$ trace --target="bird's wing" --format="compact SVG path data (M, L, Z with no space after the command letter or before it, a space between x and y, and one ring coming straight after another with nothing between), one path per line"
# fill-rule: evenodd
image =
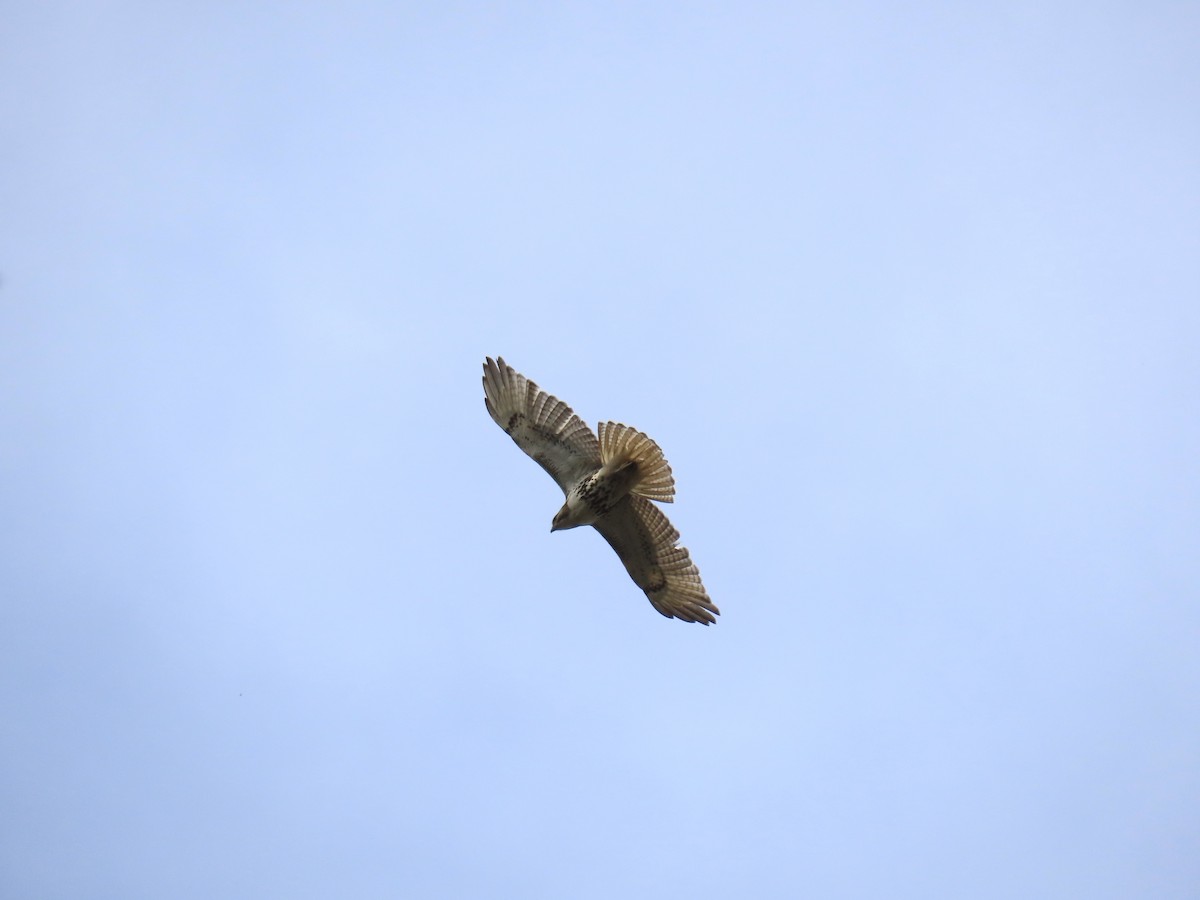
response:
M686 548L678 546L679 534L666 517L651 501L638 496L628 496L593 524L620 557L633 581L643 590L652 604L662 615L692 622L713 623L719 611L707 595L697 568L691 560Z
M566 493L581 479L601 466L600 447L596 435L566 404L546 392L507 365L502 358L487 358L484 367L483 383L487 408L492 418L514 441L520 448L546 470Z

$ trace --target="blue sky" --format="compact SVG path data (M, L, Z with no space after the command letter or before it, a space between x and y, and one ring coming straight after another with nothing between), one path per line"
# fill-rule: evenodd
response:
M174 4L8 4L0 69L0 890L7 897L1193 898L1200 883L1200 167L1200 14L1187 3ZM663 445L680 487L671 514L724 615L707 630L657 616L598 534L548 531L562 495L486 416L479 377L484 355L500 355L583 415L641 427Z

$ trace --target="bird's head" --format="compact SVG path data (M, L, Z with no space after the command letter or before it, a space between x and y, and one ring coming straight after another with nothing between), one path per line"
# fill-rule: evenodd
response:
M574 523L569 522L570 513L568 505L566 502L552 519L551 532L562 530L574 527Z

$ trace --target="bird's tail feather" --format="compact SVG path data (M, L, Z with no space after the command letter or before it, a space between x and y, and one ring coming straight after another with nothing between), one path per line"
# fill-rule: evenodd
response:
M645 434L631 427L611 422L600 422L598 427L602 465L611 472L630 462L637 463L638 477L629 493L660 502L673 502L675 487L671 469L657 444Z

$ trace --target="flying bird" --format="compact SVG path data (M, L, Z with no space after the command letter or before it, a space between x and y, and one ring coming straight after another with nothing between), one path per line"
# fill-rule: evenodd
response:
M679 533L652 501L673 502L675 488L672 472L658 445L645 434L628 426L611 422L599 422L598 437L566 404L547 393L499 359L485 361L483 380L486 408L495 422L554 479L565 494L565 502L552 521L551 532L590 524L607 540L658 613L688 622L713 623L719 612L706 593L698 571L686 548L678 546Z

